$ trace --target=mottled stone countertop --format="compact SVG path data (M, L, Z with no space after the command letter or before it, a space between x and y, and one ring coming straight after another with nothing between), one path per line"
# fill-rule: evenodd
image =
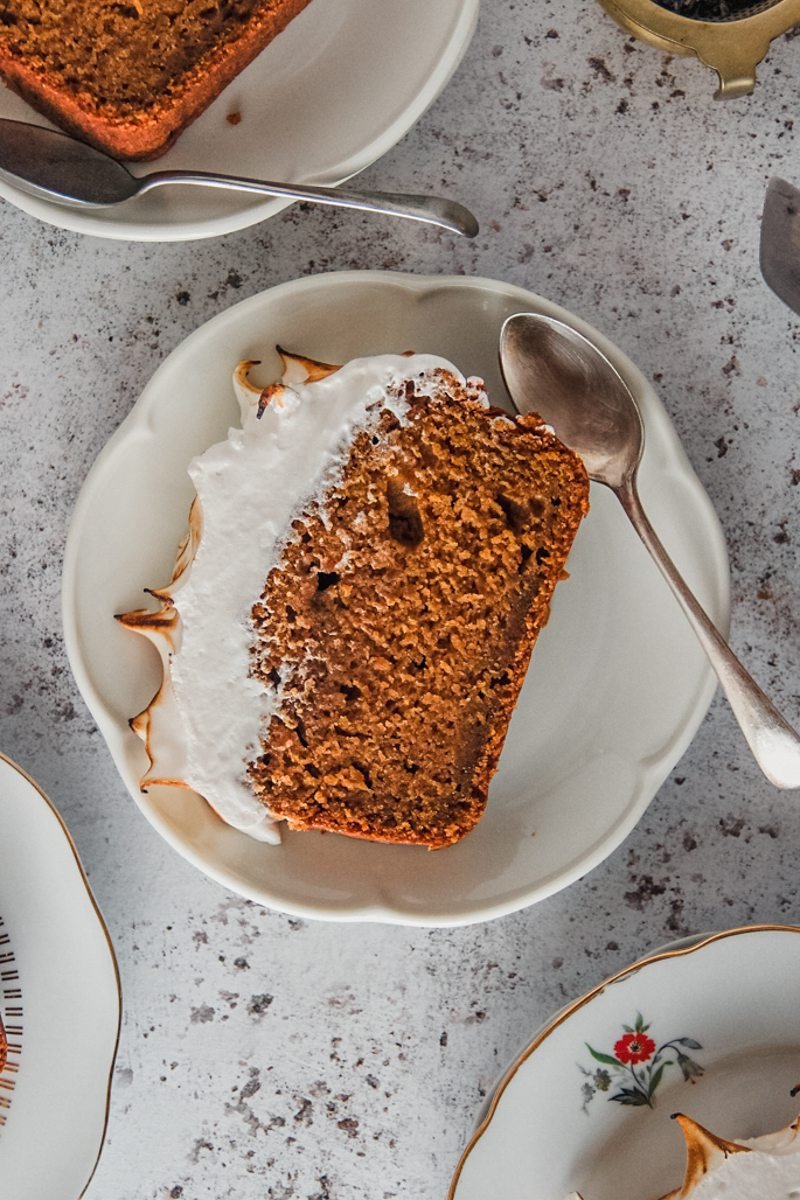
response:
M649 949L679 935L757 921L797 922L800 806L761 778L723 701L717 697L693 744L625 843L585 879L534 908L490 924L446 931L326 924L288 918L235 898L182 861L153 831L130 800L72 679L63 648L58 585L70 513L87 470L165 355L199 324L238 300L295 276L335 269L374 268L483 274L531 287L581 315L617 341L655 382L726 530L733 574L732 642L790 718L800 721L800 323L767 289L758 270L759 220L767 178L777 172L800 183L800 129L795 129L798 46L788 36L774 44L750 99L714 104L712 76L692 60L669 58L625 36L592 0L486 0L476 38L450 86L401 143L361 177L368 186L454 194L481 215L483 231L471 245L403 223L300 207L239 234L189 245L122 244L60 232L2 203L3 300L0 351L0 588L2 592L0 748L24 766L56 801L75 839L118 952L126 1007L106 1146L89 1199L112 1200L440 1200L481 1102L503 1064L555 1009Z

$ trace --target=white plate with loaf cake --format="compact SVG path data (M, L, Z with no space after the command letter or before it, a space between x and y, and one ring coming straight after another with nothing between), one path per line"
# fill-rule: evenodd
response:
M83 1194L96 1167L105 1134L113 1069L121 1018L121 993L114 952L73 843L55 808L31 778L8 758L0 754L0 844L4 849L0 880L0 1194L11 1200L74 1200Z
M784 1200L800 1189L800 1040L796 1015L800 973L800 927L750 926L698 938L659 950L600 984L551 1019L507 1070L459 1163L449 1193L450 1200L481 1200L500 1194L506 1200Z
M236 892L272 907L307 916L439 925L467 923L513 912L569 884L609 854L631 829L692 738L715 689L707 663L613 499L589 490L581 463L535 417L513 418L499 372L497 345L502 321L516 310L535 310L583 323L526 290L487 280L359 272L316 276L282 285L231 308L191 335L163 364L92 469L76 506L65 559L64 616L68 652L77 681L129 789L150 821L189 860ZM591 330L641 402L647 433L641 486L670 550L722 630L728 622L727 561L718 523L656 396L631 362Z
M157 160L160 168L222 173L281 182L334 185L362 170L395 144L441 92L467 49L476 24L479 0L315 0L242 0L233 7L190 0L179 8L153 0L108 6L82 0L63 0L43 6L30 0L12 0L0 28L0 77L8 86L0 89L0 116L43 124L48 119L122 160ZM7 183L0 183L0 195L38 218L80 233L135 240L178 240L216 236L254 224L283 210L287 200L247 198L207 188L170 188L104 211L69 209L26 195Z

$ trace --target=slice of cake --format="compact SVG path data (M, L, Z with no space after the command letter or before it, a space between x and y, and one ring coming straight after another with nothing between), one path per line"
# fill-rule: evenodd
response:
M459 841L479 820L536 637L547 619L552 595L588 501L588 481L581 461L532 415L514 418L489 405L480 380L465 380L447 361L426 355L384 356L353 361L339 369L288 356L283 383L261 390L248 383L248 363L236 373L243 425L189 466L197 496L172 583L154 593L162 608L126 614L120 620L153 640L164 657L164 683L153 703L132 722L148 746L152 768L141 782L192 786L227 820L256 836L272 840L277 820L296 830L318 829L382 841L441 847Z
M307 4L310 0L126 0L121 3L93 0L0 0L0 77L53 122L118 158L149 159L164 153L174 140Z

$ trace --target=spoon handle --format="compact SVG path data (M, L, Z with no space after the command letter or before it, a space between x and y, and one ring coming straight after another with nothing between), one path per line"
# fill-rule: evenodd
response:
M479 230L478 222L472 213L463 205L445 198L412 194L350 191L345 189L287 184L201 172L173 171L151 173L139 178L139 194L160 187L175 184L218 188L392 215L431 224L468 238L475 237Z
M777 787L790 789L800 787L800 738L756 683L722 637L676 568L650 523L641 505L634 478L613 489L638 534L672 589L715 671L740 726L758 764L768 779Z

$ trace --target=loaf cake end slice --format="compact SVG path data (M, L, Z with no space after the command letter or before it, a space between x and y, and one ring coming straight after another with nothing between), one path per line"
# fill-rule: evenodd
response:
M93 0L0 0L0 74L6 84L57 125L119 159L151 159L162 155L180 134L219 94L310 2L306 0L130 0L116 4Z

